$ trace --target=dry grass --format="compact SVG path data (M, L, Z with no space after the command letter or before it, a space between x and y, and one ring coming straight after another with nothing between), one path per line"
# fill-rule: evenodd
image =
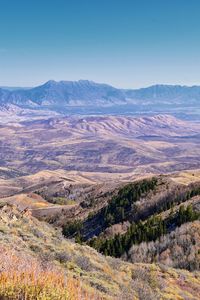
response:
M0 275L0 298L16 300L74 300L101 299L92 292L88 293L82 285L80 280L67 276L66 272L50 264L39 261L35 258L25 255L19 255L16 251L2 247L0 247L0 268L1 266Z
M4 124L0 129L0 133L2 146L0 152L4 159L0 165L9 169L6 172L8 178L13 178L13 172L8 171L13 169L32 174L36 172L49 169L54 170L69 166L74 170L82 170L90 172L127 173L132 171L136 174L142 175L145 173L160 173L193 168L198 168L199 149L198 136L195 139L195 134L199 134L199 124L194 124L177 120L169 116L161 116L146 118L114 117L112 116L100 117L52 119L50 122L32 122L24 124ZM88 182L88 179L80 178L81 181ZM49 178L53 175L52 174L43 174ZM5 170L2 170L3 178L5 177ZM185 136L192 136L192 141ZM182 139L176 139L178 135ZM167 166L166 162L171 162Z
M187 171L178 173L176 176L172 177L172 181L173 180L177 183L181 184L188 185L192 183L199 182L200 180L200 170L190 170L192 171Z
M36 275L33 270L33 272L25 272L21 273L11 272L13 273L5 272L1 273L0 278L0 295L6 297L9 299L42 299L46 300L49 299L56 300L63 299L71 300L84 299L81 290L79 294L80 287L79 283L74 280L70 279L65 284L65 278L58 274L50 272L42 272Z
M198 272L192 273L182 270L177 270L166 267L162 270L159 266L147 264L131 264L121 260L103 256L90 247L78 245L63 238L60 232L44 222L39 221L33 217L24 213L21 213L14 207L8 205L0 208L0 300L31 300L36 299L41 300L93 300L97 299L112 300L131 300L136 299L149 300L151 299L156 300L157 294L162 300L177 299L199 299L200 276ZM180 287L179 280L184 277L184 290Z

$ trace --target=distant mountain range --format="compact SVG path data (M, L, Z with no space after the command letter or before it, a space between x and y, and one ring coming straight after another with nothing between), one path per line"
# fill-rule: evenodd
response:
M58 82L51 80L42 85L32 88L0 88L0 108L8 108L12 105L25 109L45 109L63 112L100 112L104 113L121 112L157 112L183 111L187 112L195 108L200 109L200 86L193 86L191 87L174 85L155 85L150 87L138 89L119 89L106 84L101 84L86 80L72 81L62 81Z

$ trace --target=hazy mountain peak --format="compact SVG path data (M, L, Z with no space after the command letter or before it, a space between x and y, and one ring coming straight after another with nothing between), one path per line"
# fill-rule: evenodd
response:
M47 82L42 85L44 86L52 86L58 84L58 82L54 80L51 80L47 81Z
M125 90L113 87L107 84L94 82L94 81L81 79L77 81L60 81L50 80L42 85L32 88L9 90L0 89L0 103L13 104L21 107L22 108L32 108L36 105L42 108L51 107L52 110L59 110L69 112L72 107L74 107L74 112L79 113L84 111L87 115L90 109L93 113L99 112L114 113L119 112L123 114L123 112L129 113L134 112L158 112L175 111L176 106L182 111L188 112L188 106L193 111L199 107L200 99L200 86L195 86L191 87L176 85L170 85L158 84L146 88Z

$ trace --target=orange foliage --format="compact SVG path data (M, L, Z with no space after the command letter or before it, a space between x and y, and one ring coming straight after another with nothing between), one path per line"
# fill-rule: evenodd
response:
M100 299L96 294L88 293L82 285L80 280L67 276L66 272L50 264L40 262L31 256L27 256L23 257L15 251L10 250L0 247L0 298L5 296L5 299L20 300L77 300Z

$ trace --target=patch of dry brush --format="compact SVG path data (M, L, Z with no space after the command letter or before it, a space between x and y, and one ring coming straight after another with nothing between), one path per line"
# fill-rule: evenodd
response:
M27 300L86 300L90 298L95 299L101 299L93 294L88 294L82 286L80 281L69 276L62 270L50 264L39 261L37 259L30 256L20 254L13 250L0 246L0 299L9 299L16 300L14 299Z

